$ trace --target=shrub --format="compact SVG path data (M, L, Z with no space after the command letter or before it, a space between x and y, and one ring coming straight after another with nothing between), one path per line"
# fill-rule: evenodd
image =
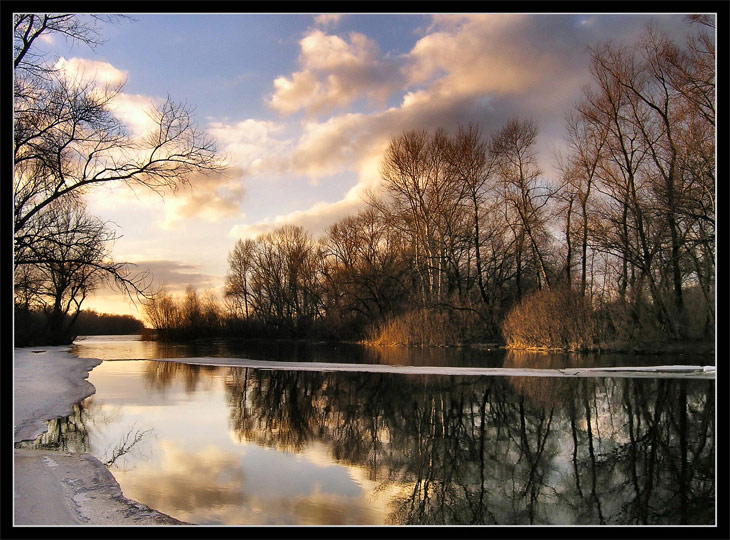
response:
M473 341L479 337L479 331L484 325L474 312L432 308L421 308L390 317L380 324L373 325L368 333L368 342L375 345L437 346L447 346L458 345Z
M575 351L593 349L598 345L598 328L589 302L577 292L568 287L540 290L526 297L508 313L502 327L503 336L509 348L522 349L558 349Z

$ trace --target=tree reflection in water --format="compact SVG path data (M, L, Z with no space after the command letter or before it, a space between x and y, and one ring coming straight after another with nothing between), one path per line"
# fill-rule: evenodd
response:
M108 423L111 418L97 407L93 395L74 405L72 415L47 420L47 430L32 441L22 441L15 444L16 448L39 450L47 450L76 453L91 453L90 430L95 426ZM133 424L116 442L104 449L99 457L106 467L118 466L117 462L133 451L147 437L154 434L152 429L137 429Z
M367 468L369 477L385 486L408 486L394 503L390 522L402 524L531 524L554 523L599 524L686 524L714 523L714 382L673 379L623 379L399 376L383 374L298 372L229 368L226 384L231 412L231 425L239 440L298 452L315 439L328 445L334 460Z
M80 453L87 452L89 448L89 435L87 427L91 398L74 405L72 414L66 417L52 419L47 421L47 430L32 441L23 441L15 444L15 448L59 451Z
M343 372L272 371L239 367L206 367L166 362L147 362L145 384L149 391L162 394L174 383L188 392L213 386L223 379L231 429L236 440L291 452L301 452L314 444L327 446L332 461L366 470L368 479L377 483L379 493L394 493L387 520L394 524L713 524L715 517L715 381L709 380L622 378L476 377ZM39 444L63 450L87 451L92 399L77 406L70 417L53 421ZM524 361L535 367L562 367L557 360L507 355L504 367L519 367ZM584 367L594 367L594 361L586 357Z

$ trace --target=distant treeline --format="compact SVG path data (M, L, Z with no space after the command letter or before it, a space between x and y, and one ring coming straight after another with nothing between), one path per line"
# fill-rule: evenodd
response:
M565 151L558 158L557 177L549 178L539 167L536 147L538 128L531 120L513 119L487 137L474 125L456 130L407 131L392 138L380 164L381 190L368 194L365 209L334 224L317 240L301 227L288 225L254 239L238 240L230 254L225 296L221 303L209 295L202 301L191 288L181 300L163 292L149 303L146 314L163 340L212 335L244 335L360 339L383 344L432 345L501 341L514 348L595 349L713 338L715 320L715 186L714 43L701 17L683 45L650 28L633 44L604 44L591 49L592 86L586 89L584 99L567 113Z
M85 335L112 335L135 334L141 333L144 328L143 322L130 315L122 315L99 313L93 310L84 310L64 317L63 324L64 335L68 336L66 342L71 343L76 336ZM49 324L51 317L51 310L26 310L16 306L15 313L15 346L26 346L43 345L49 343L48 333L56 330L50 330Z
M72 331L78 335L111 335L134 334L140 333L144 327L143 322L136 318L130 315L123 315L99 313L93 310L85 310L80 312L78 317L72 327Z

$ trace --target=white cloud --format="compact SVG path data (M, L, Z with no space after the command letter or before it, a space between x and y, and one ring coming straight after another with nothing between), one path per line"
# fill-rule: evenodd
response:
M232 166L240 168L244 174L250 175L274 171L280 168L279 162L282 156L289 152L292 141L286 138L282 139L276 137L286 133L284 125L276 122L251 119L247 119L236 123L227 123L215 121L208 124L207 131L218 143L220 151L227 156Z
M150 115L149 112L162 102L161 99L143 95L135 94L120 93L109 103L109 108L117 118L125 124L129 130L131 136L135 138L142 138L147 134L155 130L157 125Z
M54 68L61 71L67 79L77 82L81 84L92 83L96 86L100 86L107 85L111 87L122 85L127 81L127 72L118 69L106 62L86 59L76 57L68 59L61 57L57 62Z
M349 66L354 66L373 62L378 53L378 47L376 43L368 38L363 34L354 32L350 34L350 43L337 35L328 35L319 30L314 30L300 41L301 51L300 61L305 69L318 70L334 70Z
M330 225L349 215L355 214L362 205L362 200L350 198L346 198L335 203L319 202L308 209L295 211L284 215L279 215L271 219L267 219L254 224L242 224L232 227L229 233L230 238L253 238L272 231L288 224L298 225L303 227L315 237L322 235Z
M179 190L173 195L168 195L165 200L165 216L161 223L162 229L169 229L182 220L188 218L198 218L210 222L241 215L240 205L245 193L241 169L233 167L225 171L205 174L197 173L188 178L189 185Z
M211 222L228 217L240 215L240 206L244 193L242 177L247 173L261 169L267 156L281 152L286 142L280 143L268 135L281 131L281 127L272 122L261 122L247 120L233 125L216 122L210 124L208 132L219 142L222 153L231 155L230 168L222 173L206 174L195 174L186 179L190 185L165 196L164 215L160 223L163 228L171 228L184 218L195 217ZM158 106L164 102L162 98L138 94L119 92L109 101L109 110L128 128L131 139L140 140L157 129L158 125L150 114ZM61 58L55 66L68 78L80 84L89 84L101 89L105 87L119 87L125 83L128 74L108 63L79 58ZM116 185L101 189L92 190L88 196L98 208L113 207L120 203L153 207L160 203L159 195L149 190L131 185ZM136 148L120 148L112 154L123 161L137 158L144 159L147 152L143 146Z

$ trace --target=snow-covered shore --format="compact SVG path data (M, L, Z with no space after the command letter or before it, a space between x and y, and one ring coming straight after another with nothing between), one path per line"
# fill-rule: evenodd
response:
M46 431L46 421L58 417L64 417L73 413L73 405L96 392L94 386L86 380L91 370L102 362L96 359L79 359L70 354L70 347L38 347L34 348L16 348L14 352L14 442L33 440Z
M102 463L92 455L40 450L15 449L14 454L14 525L150 525L183 524L177 520L124 497L118 483ZM74 404L96 392L94 386L86 380L91 370L102 362L96 359L81 359L71 355L69 347L37 347L14 350L14 442L33 440L47 430L47 420L72 414Z

